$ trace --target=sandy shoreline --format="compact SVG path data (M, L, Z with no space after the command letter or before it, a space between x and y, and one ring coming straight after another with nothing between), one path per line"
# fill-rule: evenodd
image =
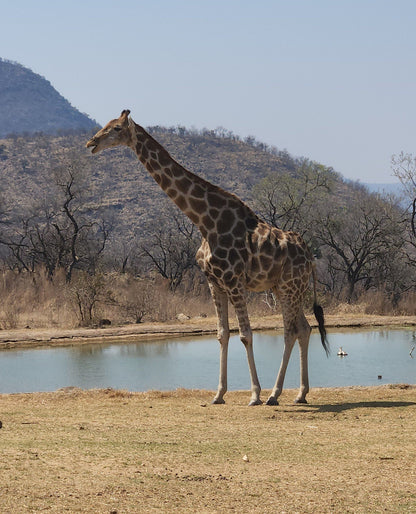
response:
M206 318L173 323L149 323L101 328L77 328L71 329L47 328L4 330L0 331L0 349L23 348L45 346L65 346L96 343L120 342L152 340L171 338L212 334L216 332L216 318ZM378 327L416 327L416 316L380 316L361 314L327 314L326 319L326 325L329 331L333 329L363 327L367 328ZM283 330L283 325L281 315L252 319L252 330ZM312 317L308 317L311 327L316 328L316 320ZM231 320L231 328L233 332L237 331L236 321Z

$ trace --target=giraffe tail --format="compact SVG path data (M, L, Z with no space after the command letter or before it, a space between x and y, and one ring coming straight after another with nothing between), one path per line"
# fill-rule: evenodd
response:
M322 345L328 358L330 351L324 320L324 316L323 309L317 302L316 282L317 282L315 263L312 270L313 280L313 286L314 298L313 309L315 317L318 323L318 326L321 338Z

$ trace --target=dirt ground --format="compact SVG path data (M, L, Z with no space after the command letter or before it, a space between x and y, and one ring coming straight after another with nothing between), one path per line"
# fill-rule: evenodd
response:
M0 509L1 513L32 512L131 513L152 512L366 513L383 512L416 512L416 387L407 385L364 388L311 389L308 405L293 406L296 390L284 391L278 407L248 407L249 392L231 392L226 395L227 405L210 405L213 392L180 390L169 392L132 393L110 390L86 391L71 389L48 393L0 395L0 485Z
M31 512L134 513L141 512L207 512L339 513L416 512L416 386L404 384L384 387L312 389L308 397L309 405L293 406L296 391L285 390L277 407L247 407L249 392L228 392L225 405L210 405L214 392L182 390L163 392L134 393L110 390L84 391L72 388L50 393L0 395L0 513ZM97 329L0 331L0 348L66 345L159 338L215 332L216 319L201 319L172 324L147 324ZM415 317L393 317L344 314L325 317L328 328L340 327L415 326ZM253 319L253 329L282 328L281 317Z
M216 332L216 318L199 318L173 323L148 323L100 328L87 328L65 329L58 328L5 330L0 330L0 349L24 347L70 345L88 343L97 343L119 341L160 339L176 337L207 334ZM325 323L328 329L334 328L363 327L407 327L416 326L416 316L385 316L350 313L344 314L330 314L325 316ZM282 317L278 315L251 319L252 330L283 329ZM310 315L308 319L312 327L317 327L316 320ZM232 318L230 324L232 331L237 331L237 324Z

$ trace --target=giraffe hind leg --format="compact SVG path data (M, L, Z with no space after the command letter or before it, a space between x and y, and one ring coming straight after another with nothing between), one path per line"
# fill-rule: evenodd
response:
M268 399L266 403L268 406L278 405L278 401L277 399L281 394L282 390L288 363L291 355L294 344L296 340L296 335L290 330L285 327L284 338L284 350L282 359L278 373L276 381L271 394Z
M308 352L309 338L311 330L310 326L305 317L301 306L302 302L302 295L299 295L294 302L293 297L288 297L280 298L284 322L284 350L282 359L276 381L271 394L267 401L267 405L278 405L278 399L283 389L283 385L289 360L292 352L295 341L298 339L300 351L300 381L301 381L299 393L294 403L306 403L306 395L309 391L308 368Z
M299 393L294 403L307 404L306 396L309 391L308 364L308 351L311 328L303 312L299 315L298 327L299 333L298 337L300 361L300 388Z

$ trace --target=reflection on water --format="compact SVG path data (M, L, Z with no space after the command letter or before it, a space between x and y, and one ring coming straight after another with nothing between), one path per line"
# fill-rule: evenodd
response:
M110 387L135 391L143 391L152 389L169 390L179 387L191 388L216 389L219 364L219 344L214 337L200 337L192 339L179 339L168 342L146 342L122 344L94 345L28 350L7 350L0 352L0 393L56 390L69 385L84 388L101 388ZM330 333L331 355L326 359L318 334L312 334L309 355L310 385L314 387L361 385L365 386L387 383L415 383L416 373L416 359L409 354L416 341L416 331L402 330L380 330ZM260 382L264 388L269 389L273 386L283 351L283 336L274 331L254 334L254 349ZM238 337L233 335L230 342L229 359L229 389L249 389L250 384L245 350ZM299 386L299 357L296 345L286 374L285 387L292 388ZM349 354L345 357L337 356L337 351L340 346Z

